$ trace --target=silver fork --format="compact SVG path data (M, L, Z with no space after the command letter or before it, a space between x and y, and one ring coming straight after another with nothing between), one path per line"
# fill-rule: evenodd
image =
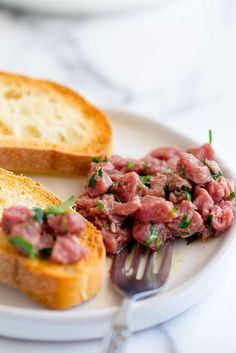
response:
M137 243L131 265L129 269L125 268L127 257L130 252L130 247L127 246L118 253L114 258L111 270L111 281L115 288L124 298L118 313L110 329L105 336L102 347L102 353L123 353L128 339L130 335L130 312L131 304L135 301L155 295L160 291L166 282L171 268L172 261L174 250L174 240L169 238L164 247L163 256L158 273L154 273L155 256L155 252L150 250L149 251L145 268L141 279L137 279L137 275L140 267L140 261L148 249L142 245Z

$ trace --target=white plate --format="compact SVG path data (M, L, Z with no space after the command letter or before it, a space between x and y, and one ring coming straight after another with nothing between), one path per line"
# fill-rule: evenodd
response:
M109 325L116 311L120 301L110 285L108 278L108 269L111 262L107 259L107 276L103 290L98 296L89 302L71 310L63 311L49 310L37 304L16 290L0 285L0 335L35 340L75 340L97 338L102 336ZM205 242L200 242L187 247L184 241L177 242L173 266L168 284L163 292L159 295L134 304L132 312L132 329L135 331L147 328L171 318L192 306L206 295L214 286L222 274L226 258L232 247L234 227L229 232L220 238ZM184 148L193 144L191 140L160 124L146 118L122 111L108 110L107 112L111 120L114 130L114 138L115 142L114 151L125 156L141 157L154 147L165 145L176 145ZM40 181L64 199L73 194L78 194L82 189L82 180L65 178L45 177L34 177ZM224 166L223 171L228 176L233 177L232 173Z
M136 9L145 7L149 5L159 4L161 0L42 0L38 1L34 0L0 0L0 4L1 3L7 6L13 7L17 7L19 9L36 12L44 12L58 14L69 14L73 15L78 14L94 14L105 13L109 12L130 10L130 9L134 8Z

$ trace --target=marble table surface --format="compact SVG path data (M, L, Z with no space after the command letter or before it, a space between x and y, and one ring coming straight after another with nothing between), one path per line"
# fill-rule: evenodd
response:
M140 112L159 120L201 142L206 140L208 128L212 128L214 132L214 143L217 150L236 170L235 148L236 114L236 2L232 0L172 0L163 2L158 6L141 12L110 16L96 17L59 18L26 14L18 11L9 11L5 8L0 8L0 69L18 72L54 80L68 85L78 90L91 101L100 106L111 106ZM133 336L127 349L127 353L155 352L164 353L236 353L235 323L236 319L236 258L231 257L226 265L226 274L214 290L198 305L168 322ZM0 350L9 353L38 353L69 352L92 353L99 352L100 341L65 343L46 343L12 340L0 337Z

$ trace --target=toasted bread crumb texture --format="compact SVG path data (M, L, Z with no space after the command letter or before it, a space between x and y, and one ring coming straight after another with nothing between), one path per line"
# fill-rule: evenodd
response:
M11 146L50 149L66 152L74 153L79 152L84 154L107 152L111 144L111 128L105 116L97 109L72 90L52 82L35 80L22 76L0 72L0 135L1 141L0 145L7 147Z
M37 259L33 260L28 259L18 254L15 249L10 243L6 235L0 232L0 282L16 288L28 295L32 298L52 308L59 309L65 309L79 304L84 301L88 300L98 293L101 288L103 276L105 259L105 250L102 239L102 235L93 225L86 221L86 228L80 239L83 244L88 248L89 252L86 258L74 264L65 266L56 264L50 261ZM53 194L45 189L42 185L29 178L21 176L17 176L0 168L0 214L4 207L15 205L24 205L28 207L32 207L36 206L45 208L49 204L58 204L63 202Z

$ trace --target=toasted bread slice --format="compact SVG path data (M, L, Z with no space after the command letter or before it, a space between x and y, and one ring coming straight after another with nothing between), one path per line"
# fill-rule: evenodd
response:
M34 299L52 308L59 309L65 309L79 304L84 301L88 300L98 293L101 287L104 269L105 255L105 250L101 234L93 225L86 221L86 228L80 239L83 244L88 248L89 252L85 258L75 264L65 265L56 264L49 260L34 259L32 260L18 254L9 241L8 237L0 229L0 283L6 284L19 290ZM44 208L49 204L58 204L63 202L52 193L48 191L40 184L27 177L17 176L0 168L0 188L1 192L0 203L0 214L5 207L16 205L24 205L31 208L36 206Z
M92 156L103 157L111 153L112 133L111 127L105 115L75 92L58 84L46 81L32 79L24 76L0 72L0 167L14 171L48 174L67 175L77 175L86 174Z

